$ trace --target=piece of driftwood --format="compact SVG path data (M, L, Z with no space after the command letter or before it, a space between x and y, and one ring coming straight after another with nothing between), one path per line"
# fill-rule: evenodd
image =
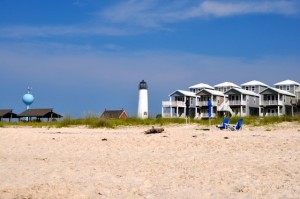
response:
M145 134L151 134L162 133L164 130L164 128L157 128L151 127L153 128L146 131L145 130Z

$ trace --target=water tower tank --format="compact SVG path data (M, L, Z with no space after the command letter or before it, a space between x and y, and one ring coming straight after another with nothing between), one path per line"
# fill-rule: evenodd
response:
M22 99L24 104L28 107L26 108L29 109L29 106L33 103L34 99L33 95L29 92L31 92L31 89L28 88L28 93L24 95Z

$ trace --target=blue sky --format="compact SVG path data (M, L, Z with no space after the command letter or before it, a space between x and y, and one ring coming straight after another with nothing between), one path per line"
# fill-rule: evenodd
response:
M75 117L82 117L88 113L99 114L105 109L124 109L133 117L137 112L138 84L143 79L149 84L149 112L153 116L161 112L161 102L168 99L168 95L177 89L187 90L189 86L199 83L208 83L212 86L225 81L241 84L253 80L258 80L270 85L288 79L300 82L300 2L296 0L186 0L173 1L169 0L63 0L0 0L0 60L1 82L0 108L12 108L17 114L26 109L21 97L26 93L27 86L33 87L34 102L31 108L53 108L56 112Z

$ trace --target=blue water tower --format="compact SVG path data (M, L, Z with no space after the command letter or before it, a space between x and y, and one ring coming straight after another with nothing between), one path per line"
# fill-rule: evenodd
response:
M28 87L27 89L27 93L24 95L22 99L24 104L26 105L27 110L29 109L31 104L33 103L34 99L33 95L31 93L32 88Z

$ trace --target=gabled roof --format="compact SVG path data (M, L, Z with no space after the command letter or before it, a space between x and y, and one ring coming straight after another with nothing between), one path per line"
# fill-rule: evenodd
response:
M17 114L16 114L12 112L12 109L0 109L0 117L5 118L18 118Z
M263 86L267 87L269 86L261 82L256 80L254 80L241 84L241 86Z
M200 90L197 94L198 96L199 93L204 91L210 93L212 95L218 96L222 96L226 95L222 92L214 90L208 89L204 89Z
M48 118L61 118L62 116L52 111L54 110L50 108L47 109L29 109L23 112L18 115L20 117L31 117Z
M260 95L252 91L242 89L238 88L233 88L229 90L224 93L227 93L233 90L234 90L242 94L246 95L255 96L259 97Z
M270 87L268 87L268 88L264 90L261 92L260 93L260 94L268 90L269 89L281 94L290 96L295 97L295 95L287 91L281 90L276 88Z
M125 113L125 117L128 117L125 111L126 110L121 109L123 110L107 110L105 109L103 113L102 113L100 117L103 118L111 119L114 118L121 118L123 113L124 115Z
M286 81L279 82L273 85L276 85L274 86L287 85L296 85L300 86L300 84L299 83L292 80L284 80Z
M191 89L198 88L199 89L203 89L205 88L209 89L213 89L213 90L215 89L211 86L207 84L203 83L199 83L199 84L194 85L188 88Z
M241 87L231 82L224 82L219 84L218 84L213 87L230 87L239 88Z
M168 96L171 96L178 92L185 96L194 97L196 97L196 94L192 92L189 91L177 90L173 92Z

